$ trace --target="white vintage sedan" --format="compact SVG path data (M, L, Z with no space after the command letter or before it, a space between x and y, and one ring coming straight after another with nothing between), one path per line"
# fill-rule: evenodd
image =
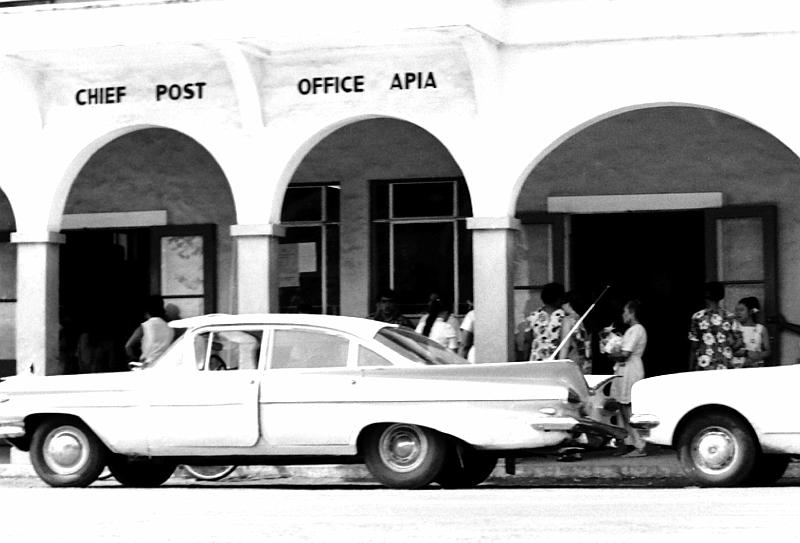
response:
M51 486L86 486L96 480L105 466L122 485L155 486L167 481L177 464L255 464L364 463L380 482L394 488L419 488L435 481L446 487L476 486L490 475L499 456L517 456L621 435L621 430L589 416L596 413L597 398L575 366L568 362L472 364L411 330L366 319L294 314L290 315L209 315L171 323L187 330L153 366L132 372L65 376L15 376L0 383L0 436L24 451L29 451L33 468Z
M683 373L648 378L636 383L632 389L633 426L643 431L646 441L676 449L680 463L689 478L703 486L761 485L774 483L783 475L793 455L800 455L800 420L795 409L797 386L800 381L800 365Z

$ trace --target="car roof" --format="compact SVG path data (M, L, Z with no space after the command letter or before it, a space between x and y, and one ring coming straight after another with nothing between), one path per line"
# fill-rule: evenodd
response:
M169 326L175 328L195 328L203 326L216 325L306 325L330 328L364 337L372 337L381 329L387 327L396 327L396 325L364 318L328 315L289 313L260 313L256 314L210 314L180 319L169 322Z

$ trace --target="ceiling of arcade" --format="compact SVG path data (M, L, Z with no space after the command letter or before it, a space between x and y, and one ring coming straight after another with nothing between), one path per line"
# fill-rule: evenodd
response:
M557 147L534 168L522 188L517 205L517 212L546 210L547 197L595 194L638 194L680 192L723 192L726 205L773 201L793 201L800 175L800 160L791 150L770 134L747 122L719 112L689 107L658 107L627 112L589 126Z

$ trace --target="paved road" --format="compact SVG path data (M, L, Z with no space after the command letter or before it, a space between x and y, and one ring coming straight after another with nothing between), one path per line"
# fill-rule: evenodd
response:
M158 489L128 489L104 482L86 489L52 489L32 480L0 480L1 528L2 541L95 542L236 542L295 541L399 542L462 541L545 542L588 541L593 543L641 540L644 533L648 542L696 541L702 538L717 541L798 541L797 506L800 501L800 487L729 489L669 488L575 488L487 487L460 491L433 489L417 491L388 490L374 485L276 485L233 482L211 485L174 481Z

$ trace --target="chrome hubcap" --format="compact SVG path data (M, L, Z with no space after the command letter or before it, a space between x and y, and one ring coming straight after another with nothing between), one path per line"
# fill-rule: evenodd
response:
M694 441L692 449L692 454L695 465L701 470L710 474L718 474L730 468L736 458L738 450L735 438L727 429L719 427L712 427L699 434Z
M89 446L84 433L71 426L64 426L55 429L48 435L43 448L44 463L55 473L65 475L75 473L87 462Z
M391 426L384 431L380 439L379 450L382 461L395 472L407 472L416 469L423 461L426 455L428 447L427 439L416 427L397 424Z

